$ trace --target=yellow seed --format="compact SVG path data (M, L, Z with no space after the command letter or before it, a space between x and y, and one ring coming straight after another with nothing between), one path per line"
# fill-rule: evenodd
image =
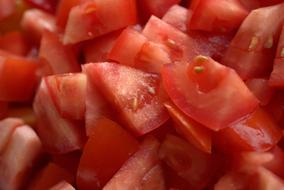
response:
M177 46L177 45L175 41L171 39L167 39L167 46L169 46L171 48L176 48Z
M259 41L258 37L254 36L253 36L250 43L249 47L249 51L250 51L256 48Z
M199 55L195 57L194 60L194 61L199 63L203 63L208 61L208 57L201 55Z
M201 73L203 72L205 68L202 66L195 66L194 69L195 73L198 73L196 74Z
M138 99L136 98L133 99L132 108L133 110L137 110L138 108Z
M268 49L273 47L273 36L270 36L264 45L265 46L263 47Z
M95 7L97 6L91 5L90 5L86 7L84 13L86 14L90 14L95 12L97 8Z

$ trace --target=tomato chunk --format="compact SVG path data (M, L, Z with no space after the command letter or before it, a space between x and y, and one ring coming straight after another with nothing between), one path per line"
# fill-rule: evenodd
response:
M142 135L151 131L159 127L168 119L168 115L165 110L159 99L160 80L157 75L144 72L128 67L112 63L104 62L102 63L93 63L88 68L97 81L92 81L105 96L109 103L113 105L121 114L128 128L138 135ZM103 74L108 72L108 75Z
M0 20L2 20L12 15L16 10L16 0L0 0Z
M82 190L91 189L101 189L119 169L123 164L138 148L138 142L126 131L120 126L114 122L105 118L103 118L98 121L96 125L92 130L89 139L84 148L83 153L81 158L77 175L77 181L78 189Z
M94 38L125 27L136 23L136 0L106 0L102 1L98 0L93 1L84 3L84 4L76 6L72 8L68 18L64 38L63 40L65 44L70 44Z
M272 118L262 109L259 108L254 112L236 122L231 124L228 128L224 129L217 133L216 139L218 143L221 148L225 148L224 150L229 152L236 151L266 151L270 149L278 143L282 136L279 128Z
M188 23L189 28L194 30L198 30L214 32L227 32L238 28L239 26L248 14L247 10L246 10L238 0L208 0L206 1L200 0L193 11L192 17Z
M6 147L4 153L3 151L1 155L0 168L0 189L10 189L12 190L21 189L27 179L29 179L29 173L33 165L38 158L41 151L41 143L39 138L32 128L28 126L22 125L24 126L17 127L13 133Z
M237 33L231 42L230 46L227 51L224 57L222 62L227 65L235 69L240 76L244 79L254 78L266 76L268 75L272 68L273 58L275 53L276 43L279 37L280 33L284 20L284 16L282 12L284 4L275 5L275 6L260 8L252 11L246 18L240 27ZM263 23L268 23L264 26Z
M209 128L216 131L228 127L228 124L249 113L255 110L258 104L258 100L248 89L239 77L233 70L218 63L207 57L202 56L198 56L189 64L180 62L173 64L165 65L163 69L162 75L165 88L175 105L190 117Z
M80 67L77 61L77 59L74 47L70 46L66 46L62 44L61 40L57 34L47 31L45 31L42 38L39 53L39 57L45 61L51 69L52 71L51 75L52 74L56 74L80 71Z
M61 117L56 108L53 102L44 79L40 85L34 101L33 107L38 121L37 125L35 127L38 133L47 152L56 153L67 153L82 148L85 140L84 128L81 125L81 123L76 122L73 120L69 120Z
M24 0L25 2L31 6L35 7L36 8L43 9L41 10L47 11L53 13L55 12L58 1L59 0Z
M57 184L48 190L75 190L75 188L70 184L65 181L63 181Z
M58 111L63 117L76 120L84 120L85 112L85 108L86 86L86 78L85 74L77 73L75 74L68 74L54 75L44 78L46 84L53 101Z
M26 58L20 57L4 57L0 55L0 73L1 71L0 80L0 101L17 101L22 102L31 100L32 97L35 90L36 80L36 70L38 66L34 61Z
M175 125L174 125L181 134L192 144L197 148L207 153L211 153L211 147L212 135L210 131L206 128L200 124L193 120L187 116L176 107L173 103L169 102L168 102L164 104L173 120L175 121Z
M142 144L139 149L133 156L129 158L119 170L105 186L102 190L124 189L129 189L142 188L143 186L143 178L145 181L145 177L147 177L147 173L158 163L159 159L158 155L158 151L160 143L154 138L149 137L151 138L146 138ZM130 179L132 180L127 180Z

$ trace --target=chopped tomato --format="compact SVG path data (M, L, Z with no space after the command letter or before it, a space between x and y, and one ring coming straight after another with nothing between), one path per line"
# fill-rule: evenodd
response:
M284 4L275 5L275 6L260 8L252 11L246 18L240 27L237 33L231 42L230 46L225 54L222 62L227 65L235 69L242 79L246 79L267 76L272 68L273 58L275 51L276 46L284 20L284 16L282 12ZM265 25L262 23L266 23Z
M68 74L54 75L44 78L46 84L53 101L58 111L63 117L76 120L84 120L85 112L85 108L86 86L86 78L85 74L77 73L75 74Z
M143 178L141 183L142 189L149 189L162 190L166 190L166 186L164 177L163 172L163 170L160 164L157 164L147 172Z
M5 118L7 115L8 107L8 103L6 102L1 102L0 100L0 120Z
M108 60L109 58L108 54L110 53L117 40L120 35L121 31L119 30L94 39L95 40L92 40L88 41L84 47L84 54L86 62L86 63L95 62L103 62Z
M0 0L0 21L12 15L16 10L16 0Z
M158 165L159 160L158 155L158 151L160 143L155 139L152 137L148 137L150 138L146 138L142 144L139 149L133 156L129 158L112 178L104 187L103 189L105 190L122 189L133 189L142 188L145 183L145 178L149 177L149 173L153 167L155 167L157 163ZM154 177L156 176L152 176L150 177ZM146 180L149 181L150 179ZM161 181L158 182L161 183ZM130 179L132 180L127 180Z
M13 56L15 57L4 57L0 55L0 92L0 101L16 101L20 102L27 101L31 100L35 90L35 86L37 82L36 75L36 70L38 66L34 61L27 58L19 57Z
M74 183L74 176L64 169L57 165L51 162L49 162L41 171L37 173L35 179L34 179L29 187L29 190L47 190L63 180L64 180L72 184Z
M247 88L244 83L234 71L214 61L210 58L202 56L198 56L189 64L180 62L173 64L165 65L163 69L162 75L165 88L175 105L190 117L209 128L216 131L228 127L228 124L253 111L258 106L258 101L254 95Z
M42 148L40 139L37 135L33 130L33 129L25 125L23 125L16 128L13 133L9 140L7 145L1 155L0 168L0 189L22 189L25 182L29 179L29 175L32 167L38 159Z
M193 12L183 7L178 5L174 5L165 13L162 19L165 22L175 27L181 31L184 32L188 31L187 30L187 25L188 19L191 17L192 13Z
M89 66L88 68L93 76L98 81L92 81L101 92L103 93L110 104L119 111L128 128L138 135L142 135L151 131L161 126L168 118L168 116L159 98L160 80L158 75L148 73L124 66L113 63L103 62L105 63L95 63ZM105 73L110 73L107 75L103 74Z
M32 39L36 42L39 43L39 42L44 31L47 30L53 32L57 30L56 25L55 17L52 15L37 9L30 9L26 11L25 11L23 16L22 18L21 25L22 27L30 37Z
M267 105L273 96L274 90L269 86L268 81L267 79L259 78L253 78L255 79L250 79L246 81L246 84L248 87L252 92L258 99L260 101L260 105L265 106L263 105Z
M2 36L0 36L0 49L2 49L18 55L21 56L26 56L30 49L30 45L23 33L19 32L10 32Z
M39 53L39 57L45 61L49 66L51 68L52 72L51 74L56 74L80 71L80 67L77 61L77 59L74 47L65 45L63 45L59 36L55 33L50 32L46 30L43 34L40 47Z
M65 44L73 44L82 41L94 38L108 33L125 27L129 25L136 24L136 0L103 0L105 1L97 0L93 1L84 3L84 4L73 7L69 15L63 40Z
M53 153L67 153L82 148L85 140L84 128L81 125L81 123L66 119L61 117L54 104L51 97L50 93L44 80L43 80L40 85L35 98L33 105L34 111L36 115L38 123L35 128L45 148L45 151Z
M66 154L58 154L52 155L51 162L52 162L58 166L64 169L74 176L76 176L77 171L78 169L80 158L82 154L81 151L76 151Z
M66 26L69 14L72 8L80 4L82 0L60 0L58 4L56 16L56 21L57 25L63 29L65 29L65 25Z
M189 184L189 189L201 189L205 187L211 177L211 160L212 162L210 155L200 151L188 143L184 140L176 136L172 135L168 135L161 145L161 147L159 151L159 155L161 159L181 177L186 180Z
M11 137L16 128L24 124L22 120L21 119L13 118L7 118L5 119L0 121L0 155L3 152Z
M81 158L77 175L77 184L79 190L96 189L101 189L122 165L138 148L138 142L127 132L120 126L114 122L105 118L103 118L98 121L96 125L92 130L89 139L84 148L83 153Z
M200 124L193 120L187 116L176 107L173 103L169 102L164 104L175 123L175 125L174 125L181 134L182 135L192 144L197 148L207 153L211 153L211 147L212 135L210 131L206 128Z
M189 29L206 31L215 32L226 32L231 31L238 28L239 26L248 14L247 10L246 10L238 0L210 0L204 1L200 0L195 6L192 16L190 15L191 19L189 20L188 25Z
M272 148L278 143L282 136L280 129L271 117L270 115L260 108L259 107L256 111L231 124L230 126L220 131L216 135L216 142L224 151L232 153L238 151L266 151Z

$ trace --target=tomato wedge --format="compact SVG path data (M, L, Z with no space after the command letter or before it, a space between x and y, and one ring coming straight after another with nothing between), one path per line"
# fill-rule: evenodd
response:
M228 127L228 124L249 113L255 110L258 104L258 100L248 89L243 82L235 72L235 71L218 63L207 57L201 56L197 56L190 64L181 62L172 64L165 65L162 72L164 86L170 97L177 107L190 117L209 128L216 131Z

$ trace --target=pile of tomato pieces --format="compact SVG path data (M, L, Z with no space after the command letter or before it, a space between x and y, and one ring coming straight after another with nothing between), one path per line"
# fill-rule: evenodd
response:
M284 0L193 0L189 1L170 0L0 0L0 190L124 190L128 189L155 190L249 190L253 189L270 190L284 190L284 145L283 141L284 103Z

